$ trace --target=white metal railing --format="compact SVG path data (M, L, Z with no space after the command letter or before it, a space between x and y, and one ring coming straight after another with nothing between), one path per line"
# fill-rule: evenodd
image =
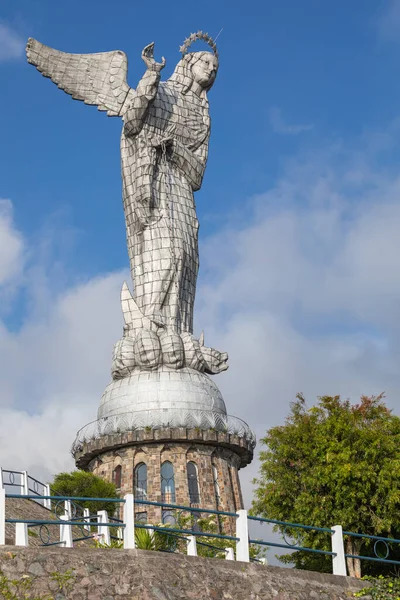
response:
M20 497L12 494L6 494L6 489L0 488L0 546L5 544L5 538L6 524L15 524L15 546L29 546L28 526L56 525L59 529L58 541L41 545L58 545L62 547L72 548L75 542L95 537L105 546L111 546L111 529L116 528L125 549L135 549L135 527L144 527L151 532L160 531L165 534L179 537L186 540L186 553L191 556L197 556L198 546L197 536L207 536L235 542L235 548L217 548L221 552L225 551L225 560L235 560L245 562L250 562L250 547L253 543L264 545L280 546L280 544L270 543L259 540L250 540L248 522L257 518L249 516L247 510L239 510L235 513L174 505L165 505L154 501L148 504L192 511L196 511L233 517L236 521L236 531L235 536L218 534L213 534L200 531L163 527L152 525L143 525L140 521L135 522L135 502L133 494L126 494L123 499L117 498L110 499L100 498L82 498L55 496L41 497L41 500L48 500L52 502L64 502L64 514L51 520L23 519L6 519L5 504L6 497ZM346 566L342 526L335 526L331 528L315 528L329 533L331 540L331 551L326 551L313 549L309 551L330 555L332 559L332 568L333 574L346 576ZM123 504L123 521L109 517L107 510L99 510L96 515L90 515L88 509L84 510L84 516L73 517L73 502L90 500L92 502L111 502ZM77 527L88 534L77 539L73 537ZM286 525L312 529L312 527L291 524ZM91 535L92 527L96 526L97 534ZM31 494L21 496L32 499L36 498ZM142 505L143 501L137 501L138 506ZM296 546L289 546L291 550ZM265 562L265 559L258 562Z
M42 482L32 476L26 471L18 471L6 469L0 467L0 489L12 490L12 493L18 493L21 495L33 495L32 499L46 508L51 510L51 501L42 499L43 496L50 496L50 485ZM19 492L14 491L19 489Z

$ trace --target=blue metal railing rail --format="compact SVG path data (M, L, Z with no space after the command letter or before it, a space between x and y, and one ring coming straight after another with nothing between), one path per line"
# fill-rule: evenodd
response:
M135 527L140 528L152 530L161 532L167 535L171 533L192 535L197 537L207 537L211 538L227 540L232 541L238 541L239 538L232 536L206 532L178 528L157 526L153 525L141 524L136 524Z
M8 481L4 481L2 476L2 480L0 483L7 486L14 487L20 487L21 489L21 483L16 483L15 480L15 475L22 477L24 473L20 471L14 471L6 469L2 469L2 474L8 474Z
M196 515L214 515L218 517L230 517L236 520L239 514L227 511L220 511L213 509L181 505L164 502L159 502L141 499L135 499L135 505L144 506L158 507L164 510L171 511L175 511L174 515L168 515L168 517L176 522L172 524L170 522L167 527L141 524L134 525L140 528L150 529L168 534L171 533L189 535L199 538L200 537L214 539L225 540L228 542L235 542L240 541L238 537L215 532L208 532L197 530L195 525L191 530L184 527L179 527L180 518L182 513L188 513L194 517L196 524ZM208 545L203 542L197 541L198 545ZM225 552L225 549L214 547L221 551ZM178 526L175 525L178 520Z
M124 503L126 499L116 498L102 498L84 497L66 496L56 495L58 496L51 495L46 496L40 496L41 499L47 499L55 501L72 501L89 502L116 503ZM36 498L36 495L28 494L6 494L6 498L32 499Z
M187 537L173 532L170 528L164 528L150 525L140 524L136 524L135 528L146 529L153 531L158 531L161 533L165 534L166 537L171 537L174 539L183 541L187 544L188 539ZM197 539L196 542L197 546L205 547L213 550L217 553L222 554L227 554L229 550L228 548L224 548L207 543L201 541ZM173 552L176 550L163 549L160 551L169 552ZM256 559L253 559L257 562L263 562Z
M285 548L291 551L303 551L317 554L328 555L334 557L338 556L336 552L313 548L302 546L290 543L286 539L284 534L283 536L285 543L280 543L254 539L250 539L248 543L270 547ZM329 528L305 525L297 523L293 523L284 521L253 516L248 516L248 519L253 522L266 523L283 527L287 529L293 528L308 531L313 531L327 533L332 536L333 530Z
M8 489L9 488L15 488L19 489L21 495L31 493L35 496L31 499L40 504L46 508L51 509L49 501L40 499L43 495L50 494L50 486L40 481L31 475L26 471L13 470L0 468L0 488Z
M387 559L390 553L390 544L400 544L400 540L395 538L391 538L347 531L343 531L343 535L349 537L367 540L374 540L373 551L376 556L368 556L357 554L345 553L345 558L350 558L396 565L400 565L400 560ZM385 556L379 556L378 551L378 545L381 542L385 546Z
M34 534L39 537L42 546L53 546L57 545L71 547L76 542L87 540L98 536L98 534L92 535L91 531L94 525L103 537L104 532L113 528L122 531L126 524L109 520L106 510L93 516L86 512L81 505L74 502L82 503L86 501L105 503L124 503L125 499L117 498L106 498L75 497L56 495L38 496L34 494L5 494L3 489L2 499L23 499L30 500L38 498L42 501L49 501L54 513L54 518L39 519L35 518L4 518L4 525L16 525L16 545L29 545L28 535L33 528L38 527L39 533ZM58 526L60 531L60 541L52 541L49 526ZM78 507L85 515L76 516L72 514ZM63 501L63 516L57 513ZM2 535L2 526L0 522L0 545L5 531ZM110 537L107 531L106 538ZM18 530L20 534L18 543ZM100 516L106 517L104 520Z
M218 510L195 507L174 504L163 502L158 502L140 499L135 499L135 504L144 505L157 506L163 508L168 508L190 512L212 514L216 515L232 517L236 519L239 515L236 513L224 511L218 511Z
M283 521L273 519L269 519L256 516L250 516L249 514L248 519L251 521L256 521L262 523L268 523L280 525L287 527L300 528L304 530L311 530L330 533L332 532L332 528L325 528L314 526L305 525L297 523L294 523Z
M144 505L161 508L169 513L187 511L195 518L195 526L191 528L177 524L152 525L136 522L133 527L125 513L127 498L131 496L131 509L134 517L133 495L128 495L124 498L100 498L53 495L44 495L39 498L48 501L58 508L63 501L65 513L61 516L56 514L54 519L46 518L42 519L26 518L5 518L4 523L28 528L37 527L46 529L47 541L41 539L46 546L53 545L70 546L75 542L92 538L91 532L95 526L104 537L104 531L115 529L126 539L127 537L134 538L134 527L153 530L168 536L174 536L178 539L185 540L188 545L189 554L189 538L198 540L199 546L204 546L222 553L227 553L226 549L205 542L204 539L225 541L231 544L240 542L240 538L234 535L226 535L222 533L197 530L197 518L203 514L234 518L235 520L239 518L238 513L219 511L212 509L173 504L169 502L156 502L144 500L137 500L136 504L140 507ZM94 515L86 513L85 518L71 516L71 507L74 502L81 504L88 502L112 503L116 503L124 506L124 520L112 517L104 519L99 518L100 513ZM51 541L48 528L53 525L57 526L64 531L59 541ZM31 493L27 494L4 494L4 498L13 499L17 498L29 500L37 498L37 494ZM65 531L77 527L86 529L85 535L73 538L66 536ZM105 536L111 544L111 535ZM121 537L112 536L115 540Z
M88 522L84 521L78 521L73 519L65 520L24 519L5 519L5 523L20 523L24 524L47 525L60 525L83 526L88 526ZM96 526L115 527L125 527L125 525L115 523L107 522L96 522Z

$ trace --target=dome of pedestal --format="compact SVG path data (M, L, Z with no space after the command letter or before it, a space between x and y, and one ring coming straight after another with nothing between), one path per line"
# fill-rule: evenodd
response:
M221 393L215 383L208 375L189 368L174 370L166 368L161 368L155 371L138 371L125 378L112 381L107 387L102 397L98 411L98 419L128 413L134 413L150 411L154 416L153 426L163 425L165 423L157 423L157 415L181 413L182 417L180 425L185 426L183 415L188 414L193 411L201 411L226 415L226 407ZM191 421L187 421L189 427Z
M240 456L242 466L251 462L256 441L254 434L247 424L237 417L228 415L222 395L214 381L208 375L187 367L177 370L162 367L155 371L137 371L122 379L114 380L108 385L101 399L96 421L89 423L78 432L72 448L72 452L80 468L85 468L94 457L102 454L112 448L143 444L145 435L148 444L163 439L172 439L184 441L195 439L201 444L217 443L221 447L229 448Z

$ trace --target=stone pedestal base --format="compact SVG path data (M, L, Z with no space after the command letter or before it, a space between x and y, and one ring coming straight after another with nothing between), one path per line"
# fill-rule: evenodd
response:
M256 438L247 424L235 417L227 415L224 400L215 382L205 374L187 367L177 370L161 367L153 371L137 371L122 379L114 380L107 386L100 404L97 421L88 424L78 432L72 451L78 468L87 470L117 485L121 496L134 493L136 518L153 524L173 522L178 510L141 504L141 500L231 512L235 512L243 507L238 470L251 462ZM236 518L228 516L224 531L234 532ZM145 484L139 480L137 466L141 466L140 480L145 473ZM221 530L223 523L221 518L217 525Z
M250 462L253 456L253 444L245 438L223 432L178 428L166 428L157 430L143 430L105 436L84 444L75 457L77 466L86 469L107 480L116 482L116 474L119 470L118 481L121 496L133 492L137 500L143 498L152 501L235 512L243 506L238 470ZM155 524L169 521L168 510L136 502L135 509L137 518ZM194 463L197 471L198 490L199 496L195 498L190 494L187 465L190 462ZM173 465L174 481L163 489L161 472L162 464L167 461ZM135 470L139 464L145 464L147 468L147 481L145 493L142 484L138 490L135 480ZM228 517L223 528L232 532L234 528L234 519Z

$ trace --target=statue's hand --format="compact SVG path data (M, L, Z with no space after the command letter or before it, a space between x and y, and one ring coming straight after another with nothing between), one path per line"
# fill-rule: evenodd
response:
M142 54L142 58L145 63L148 70L159 72L165 67L166 61L164 57L162 57L162 63L157 63L154 58L154 41L152 43L148 45L143 49Z

